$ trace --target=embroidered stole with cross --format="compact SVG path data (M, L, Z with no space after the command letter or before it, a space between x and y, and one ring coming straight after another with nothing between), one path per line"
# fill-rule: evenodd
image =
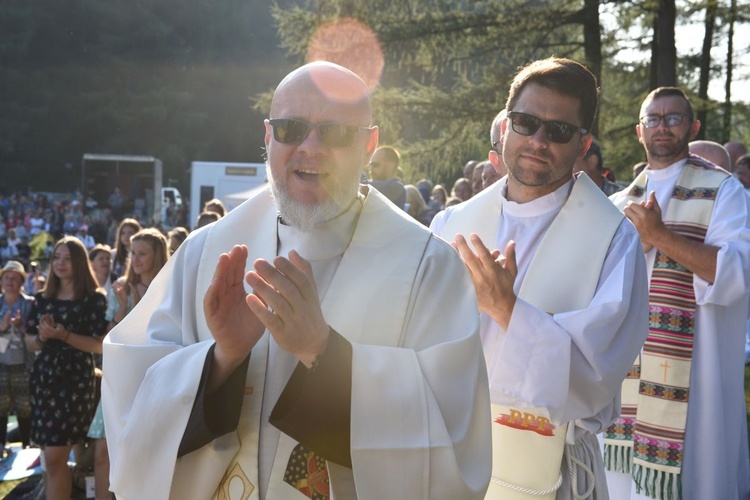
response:
M695 297L693 285L693 273L657 249L649 288L649 333L639 360L635 362L622 386L622 415L605 431L605 466L612 471L632 473L638 493L642 491L654 498L681 499L680 475L683 457L695 323ZM719 187L729 177L725 171L714 168L691 156L680 173L663 219L669 230L703 244ZM646 199L647 172L642 172L628 188L613 198L615 205L622 210L630 200L637 203Z

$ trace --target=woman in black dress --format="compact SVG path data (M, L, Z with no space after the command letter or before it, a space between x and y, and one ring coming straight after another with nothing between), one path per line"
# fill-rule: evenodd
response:
M105 317L107 302L95 279L83 244L76 237L64 237L55 244L52 256L50 273L43 291L35 295L35 302L30 313L27 328L27 346L40 351L35 361L30 380L32 420L31 439L43 449L46 466L45 485L46 499L69 499L72 491L72 477L66 463L73 445L84 441L95 407L95 390L93 352L100 352L107 324Z

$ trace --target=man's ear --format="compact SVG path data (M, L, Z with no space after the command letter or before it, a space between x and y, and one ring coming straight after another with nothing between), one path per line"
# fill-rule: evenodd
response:
M692 141L697 135L700 130L701 124L699 120L695 120L691 125L690 134L690 140Z
M589 149L591 145L594 137L590 134L585 134L582 138L581 143L580 141L579 148L577 158L583 158Z
M379 130L377 126L375 126L369 131L369 135L367 139L366 148L365 152L368 159L368 161L374 152L378 145L379 139Z
M635 126L635 131L639 141L639 143L644 144L644 139L642 133L641 125L640 123Z
M489 151L488 155L488 159L495 169L497 169L497 166L499 162L500 156L500 154L495 150L493 149Z
M273 134L272 127L268 119L265 119L264 122L265 130L265 134L264 139L266 150L267 152Z

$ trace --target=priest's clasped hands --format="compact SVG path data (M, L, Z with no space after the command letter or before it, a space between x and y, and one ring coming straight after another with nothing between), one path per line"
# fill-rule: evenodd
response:
M491 251L486 247L477 234L471 233L470 238L472 244L476 250L475 254L463 235L457 234L452 245L459 253L468 270L476 291L479 311L487 314L504 329L507 330L516 300L513 287L518 271L515 253L515 241L510 240L506 245L504 254L496 249Z
M245 359L267 328L281 348L295 356L309 368L325 350L330 330L323 317L316 286L310 264L295 251L291 251L288 258L277 256L272 264L261 258L252 263L254 270L244 274L248 251L245 245L235 245L229 253L220 256L213 278L204 298L204 307L207 324L217 342L214 351L214 359L228 369L236 368ZM249 294L244 290L243 279L252 287L253 293Z

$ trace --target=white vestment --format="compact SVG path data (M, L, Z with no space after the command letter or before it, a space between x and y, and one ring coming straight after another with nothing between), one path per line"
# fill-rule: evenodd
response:
M720 499L745 499L750 497L750 472L744 390L744 342L748 313L748 291L750 287L750 203L743 187L736 179L728 178L719 188L704 243L718 247L715 281L712 285L695 274L693 284L696 300L695 330L688 410L681 478L683 500ZM648 171L647 194L654 190L663 215L667 209L675 185L686 159L664 169ZM611 499L649 498L636 494L633 482L627 474L608 472ZM652 249L647 255L649 281L656 251Z
M567 442L575 445L575 456L593 470L597 479L595 498L606 498L606 489L601 486L604 474L600 451L595 434L606 428L620 413L619 398L620 386L646 337L646 309L648 300L645 264L638 235L631 223L624 220L614 234L602 266L594 295L587 308L551 315L518 298L506 332L485 313L480 316L480 329L489 376L492 403L520 407L544 407L556 425L569 423ZM489 195L499 197L497 209L485 217L497 221L495 241L484 241L486 246L504 252L508 240L515 240L518 272L513 289L518 292L542 239L567 200L574 181L568 182L552 193L527 203L520 204L506 200L506 179L491 186ZM453 210L449 209L436 216L431 227L440 235ZM563 469L564 484L558 491L557 499L571 498L567 470ZM588 484L583 473L579 471L578 492L586 491ZM460 232L467 236L476 229L470 225ZM442 234L446 239L453 240L454 234ZM550 287L555 285L554 277L550 275Z
M475 297L465 267L454 250L405 215L391 208L377 191L371 189L359 214L337 218L354 228L350 241L342 241L342 254L316 255L310 241L301 241L300 255L311 260L326 322L352 343L351 438L352 470L329 462L333 498L447 498L482 498L490 477L490 428L485 416L489 410L486 370L481 353ZM249 245L248 271L256 258L273 259L280 238L282 252L295 245L299 234L288 237L277 229L276 208L266 188L224 218L191 235L153 281L144 299L107 338L104 349L105 378L102 391L111 463L111 488L119 498L211 498L240 445L256 448L258 461L248 473L254 488L250 498L262 498L277 485L276 443L281 435L265 420L253 427L244 402L239 428L178 459L177 453L195 398L208 349L213 343L200 305L220 251L228 252L235 243ZM268 413L288 377L290 356L280 350L266 331L266 350L257 345L251 354L248 379L255 371L259 381L244 399L262 396L263 417Z

